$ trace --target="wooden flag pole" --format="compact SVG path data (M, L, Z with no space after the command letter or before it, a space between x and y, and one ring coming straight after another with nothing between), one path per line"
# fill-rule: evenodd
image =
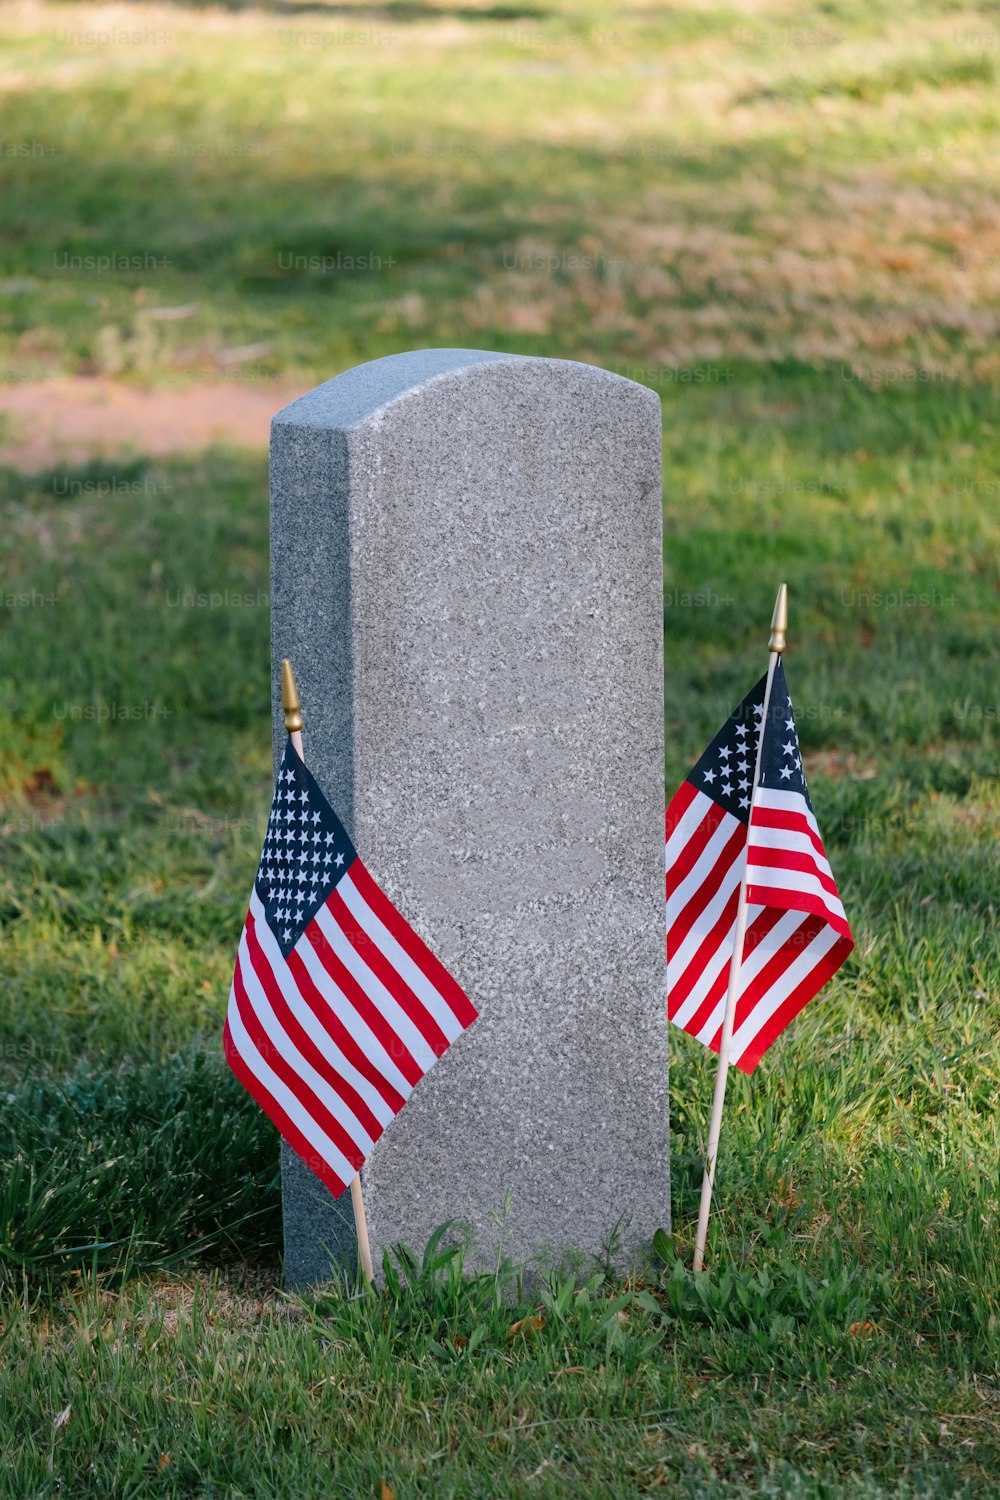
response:
M707 1150L694 1252L693 1269L697 1272L703 1270L709 1218L729 1066L729 1055L739 991L739 980L747 921L747 862L745 853L743 873L739 892L733 951L730 966L726 1006L722 1030ZM787 586L783 582L779 588L772 618L768 648L770 654L760 727L758 738L750 803L750 816L752 820L760 772L760 756L776 664L785 647L787 627Z
M282 694L285 724L294 748L304 762L302 735L303 721L299 696L290 660L282 659ZM360 1263L366 1282L373 1283L373 1269L360 1174L356 1173L350 1182L350 1188Z

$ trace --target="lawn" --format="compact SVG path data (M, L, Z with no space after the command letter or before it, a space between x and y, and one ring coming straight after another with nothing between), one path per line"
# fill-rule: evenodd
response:
M218 1039L236 944L270 799L266 465L259 455L219 451L0 474L0 1322L0 1496L680 1496L909 1497L995 1494L1000 1463L1000 1042L998 702L998 47L996 13L932 4L611 8L526 3L245 8L16 5L2 14L0 360L10 381L98 374L148 385L325 378L350 364L415 345L453 343L591 360L652 385L663 395L668 793L762 669L771 601L782 577L792 591L788 672L817 815L857 940L855 955L748 1079L732 1078L707 1276L689 1273L713 1070L697 1043L673 1036L674 1232L627 1285L608 1270L526 1284L515 1266L475 1280L433 1249L396 1262L380 1295L289 1300L279 1292L280 1211L275 1133L224 1069Z

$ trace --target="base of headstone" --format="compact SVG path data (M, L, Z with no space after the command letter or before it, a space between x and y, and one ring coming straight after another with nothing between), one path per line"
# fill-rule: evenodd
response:
M287 1290L302 1290L329 1280L345 1278L353 1283L358 1263L357 1243L350 1194L334 1199L327 1188L286 1143L281 1141L282 1206L284 1245L283 1280ZM307 1224L309 1233L302 1233Z

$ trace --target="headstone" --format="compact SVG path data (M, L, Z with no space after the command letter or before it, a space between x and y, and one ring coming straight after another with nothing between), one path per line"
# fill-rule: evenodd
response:
M661 411L651 390L583 363L462 350L421 350L350 369L278 412L271 433L271 545L276 757L283 741L279 662L291 658L302 696L306 761L380 884L470 995L481 1017L422 1081L361 1172L374 1257L401 1241L419 1251L440 1222L455 1219L474 1243L473 1264L491 1263L501 1242L513 1258L558 1261L574 1250L628 1260L670 1219L663 881L663 763ZM308 1286L355 1257L349 1194L337 1202L287 1149L283 1161L286 1285Z

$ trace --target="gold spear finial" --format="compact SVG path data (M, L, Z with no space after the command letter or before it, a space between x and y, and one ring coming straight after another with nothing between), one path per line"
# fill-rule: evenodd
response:
M300 700L290 660L286 658L282 662L282 695L286 730L290 733L303 730L303 723Z
M773 612L768 647L770 652L782 653L786 646L786 636L788 621L788 592L786 583L782 583L779 588Z

